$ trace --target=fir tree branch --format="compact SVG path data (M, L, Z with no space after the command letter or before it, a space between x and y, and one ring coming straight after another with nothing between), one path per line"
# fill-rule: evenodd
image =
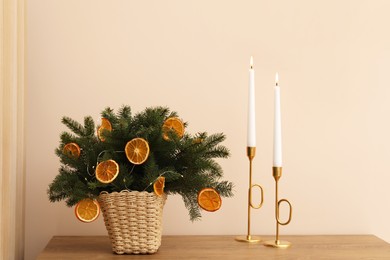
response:
M226 181L220 181L222 182L217 182L213 185L218 192L219 192L222 197L232 197L233 195L233 194L232 190L234 186L233 183Z
M72 132L81 137L85 135L85 130L83 126L81 124L74 120L68 117L63 117L62 119L62 123L66 125Z
M93 117L88 116L84 118L84 122L85 136L93 136L95 132L95 124L92 118Z
M75 136L71 134L66 132L62 132L60 136L61 142L61 143L65 144L73 142L77 139L76 138Z
M103 118L105 118L109 120L112 125L117 123L117 118L112 108L107 107L106 109L101 112L102 119Z
M60 144L55 151L60 160L62 166L58 174L49 186L48 191L49 200L53 202L63 200L70 206L85 198L93 198L99 195L101 191L111 192L125 190L146 190L153 193L153 184L159 176L165 176L165 193L170 194L180 194L189 213L191 221L201 218L201 212L197 203L197 193L205 187L213 187L224 197L232 196L233 183L219 180L223 175L223 170L215 158L228 158L229 150L221 144L225 139L225 135L221 133L209 135L205 132L200 132L194 135L187 133L181 138L173 131L168 133L169 141L163 139L163 131L162 127L166 119L170 117L179 117L177 113L165 107L147 108L143 111L132 116L130 107L124 106L115 113L113 109L107 108L100 114L112 124L112 132L102 133L107 139L103 142L97 138L95 124L91 116L84 117L84 126L68 117L63 117L62 122L70 129L72 133L64 132L60 134ZM134 165L127 159L124 149L127 142L136 137L144 138L148 143L150 148L149 157L143 165ZM95 168L98 163L110 159L116 161L119 165L119 173L115 180L108 184L103 184L97 181L95 175ZM69 157L62 152L64 146L71 142L78 144L81 152L79 157ZM188 125L185 121L184 126Z
M122 107L118 112L118 117L122 119L130 119L131 117L131 108L128 106L122 106Z
M185 207L188 209L190 217L190 220L193 221L200 220L201 216L200 210L197 201L197 194L189 193L178 193L182 196L184 203Z

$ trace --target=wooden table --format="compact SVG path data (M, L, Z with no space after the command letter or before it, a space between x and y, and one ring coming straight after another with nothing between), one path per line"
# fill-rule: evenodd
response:
M139 259L147 260L152 259L258 259L314 259L318 260L325 259L390 259L390 244L372 235L321 235L317 236L283 236L282 239L287 240L294 244L288 249L280 249L265 247L261 243L255 244L251 244L235 241L233 236L163 236L162 240L162 244L157 253L152 255L117 255L112 253L110 241L107 236L57 236L53 237L44 250L38 257L38 260L55 259ZM266 240L275 238L270 236L261 237Z

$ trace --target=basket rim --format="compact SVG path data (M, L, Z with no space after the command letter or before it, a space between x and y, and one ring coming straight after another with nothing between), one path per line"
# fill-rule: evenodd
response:
M118 191L109 192L105 191L101 191L99 194L99 195L104 194L109 194L124 193L140 193L155 194L157 196L154 192L145 191L129 190L122 190L118 192Z
M125 196L128 196L130 194L134 194L137 196L145 196L151 197L149 196L155 197L159 199L163 199L164 201L168 198L168 194L164 193L160 196L159 196L153 192L145 191L127 190L123 190L119 192L115 191L111 192L104 191L101 191L97 198L99 198L107 196L111 196L117 194L122 194L120 195L128 194Z

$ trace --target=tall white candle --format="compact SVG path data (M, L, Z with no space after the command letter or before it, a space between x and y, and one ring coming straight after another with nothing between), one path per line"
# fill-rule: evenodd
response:
M282 165L282 146L281 125L281 117L280 100L280 96L279 77L277 73L276 74L275 78L274 99L274 145L273 166L276 167L281 167Z
M255 86L254 75L253 62L253 58L252 55L250 59L249 80L249 95L248 110L248 114L247 145L249 147L256 147L256 132L255 111Z

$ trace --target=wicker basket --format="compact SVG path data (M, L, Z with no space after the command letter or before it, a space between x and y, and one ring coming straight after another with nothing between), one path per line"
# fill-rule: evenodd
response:
M162 225L162 221L163 209L166 199L165 195L158 197L154 193L133 191L123 191L110 193L103 192L99 195L98 200L102 210L105 223L112 245L113 251L118 254L146 254L155 253L161 245Z

